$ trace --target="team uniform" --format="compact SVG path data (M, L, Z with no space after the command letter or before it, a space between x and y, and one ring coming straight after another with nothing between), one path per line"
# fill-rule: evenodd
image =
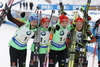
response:
M66 39L68 32L68 27L67 26L64 28L62 27L60 23L66 22L67 24L68 20L68 17L64 16L66 15L62 15L58 18L60 19L59 23L54 26L55 29L56 28L54 34L53 33L53 38L52 38L50 50L49 63L49 67L55 67L56 62L57 60L59 65L57 66L61 67L64 67L65 63L65 58L67 57L65 57L67 52L66 49ZM59 29L58 29L55 27L59 27ZM66 52L66 53L65 54L65 52ZM56 60L56 61L55 62L55 60Z
M25 66L25 62L26 58L25 60L26 56L27 52L26 54L27 47L27 43L30 38L33 37L34 33L36 29L31 30L29 29L29 25L26 24L24 25L17 30L15 34L12 38L10 42L9 41L10 49L10 54L11 58L10 56L12 64L11 65L13 66L14 61L17 65L17 59L19 59L19 66L21 67L21 66ZM22 64L23 64L24 65L22 65Z
M75 41L76 41L76 50L75 50L75 63L74 64L76 64L76 65L73 66L77 67L78 64L77 64L79 62L79 56L80 56L80 49L85 49L84 51L85 51L84 55L85 53L84 60L85 62L84 62L84 65L87 65L88 61L86 60L86 51L87 51L87 48L85 46L87 46L82 44L82 31L71 30L70 36L68 38L71 38L71 36L73 33L76 33L76 35L74 35L76 38L75 38ZM91 33L91 31L88 31L88 34L90 34L88 37L90 37L90 39L93 39L94 38L93 34ZM75 31L73 32L73 31ZM69 34L68 34L69 35ZM91 41L92 42L92 41ZM94 42L94 41L93 41ZM85 48L84 48L85 47ZM85 48L86 48L86 49Z
M48 29L46 29L41 26L39 28L39 51L38 49L39 53L39 57L40 63L40 67L43 67L43 65L46 53L47 53L47 50L49 46L47 45L50 45L49 41L50 31L49 33ZM34 66L34 62L35 50L35 45L37 41L38 40L34 38L34 41L31 47L31 52L30 63L29 67L33 67ZM50 22L48 18L43 18L42 17L41 22L45 23L46 22ZM47 19L47 20L46 21L46 19Z
M27 50L27 43L30 38L33 38L34 35L36 30L38 29L35 28L31 29L31 25L29 24L24 24L23 22L16 19L12 17L11 13L9 12L7 16L8 20L9 20L18 25L19 27L16 32L12 38L9 43L10 47L9 49L10 55L10 59L11 65L10 63L11 67L17 67L18 65L16 64L20 63L19 64L19 67L25 67L26 63L26 58L27 52L26 54ZM29 19L30 21L28 22L27 20L27 23L31 23L29 22L33 20L37 20L37 17L32 17L32 15ZM17 62L17 60L19 60L18 63Z
M73 67L78 67L78 66L82 60L84 62L82 62L84 66L82 67L87 67L88 63L87 58L86 60L86 55L87 49L86 45L82 44L85 43L91 43L96 41L94 36L93 35L89 29L86 34L87 34L87 35L86 39L83 39L82 28L79 30L77 28L73 28L68 35L67 41L69 39L70 44L72 41L71 42L71 37L75 36L73 37L75 37L75 43L76 41L75 46L75 52L74 65ZM79 23L79 25L82 25L80 23L82 23L83 25L83 19L79 17L79 18L76 19L76 23ZM87 40L88 38L88 37L92 40ZM74 32L74 35L73 34ZM80 59L79 60L79 58L80 58ZM83 60L83 58L84 58L84 59Z

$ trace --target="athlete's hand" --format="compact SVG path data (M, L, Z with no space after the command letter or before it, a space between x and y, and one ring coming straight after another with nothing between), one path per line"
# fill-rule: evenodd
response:
M53 27L49 27L48 30L49 32L54 33L55 33L55 28Z
M48 31L51 31L51 27L50 28L49 26Z
M60 29L60 26L58 25L57 24L55 29L58 30Z
M87 19L89 21L92 19L91 16L88 16Z
M87 31L87 36L91 36L92 34L90 30L88 33Z
M89 43L91 42L87 40L83 40L83 43Z
M22 12L20 15L22 18L25 17L25 12Z
M81 43L77 43L77 45L81 48L83 48L83 45Z

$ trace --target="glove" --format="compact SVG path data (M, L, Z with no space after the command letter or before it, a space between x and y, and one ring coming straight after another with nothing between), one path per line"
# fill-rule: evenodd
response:
M83 47L81 43L75 43L79 46L77 47L83 48Z
M60 26L58 25L57 24L55 29L58 30L60 29Z
M74 25L73 23L73 27L76 27L75 23Z
M10 8L7 14L7 19L10 20L11 20L11 15L12 17L11 13L11 9Z
M92 33L91 32L87 32L87 36L91 36Z
M56 33L54 32L56 31L54 27L52 30L52 27L49 27L48 30L49 32Z
M22 18L25 17L25 12L22 12L20 15Z
M51 27L50 28L49 26L48 31L51 31Z
M10 14L11 13L11 9L10 8L7 14Z
M98 39L98 36L96 34L95 38Z
M88 16L87 19L89 21L92 19L91 16Z
M91 43L87 40L83 40L84 43Z

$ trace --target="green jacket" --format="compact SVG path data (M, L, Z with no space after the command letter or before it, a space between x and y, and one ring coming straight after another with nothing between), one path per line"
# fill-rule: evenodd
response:
M66 28L62 28L60 25L60 24L56 24L60 26L60 29L55 31L55 33L53 34L53 38L51 43L51 47L50 47L51 50L55 50L55 51L61 51L61 50L64 50L66 48L66 43L65 43L66 42L66 39L69 29L71 29L71 28L69 28L70 26L69 27L67 26ZM53 43L56 43L56 44L63 44L63 46L60 45L60 47L58 47L55 45ZM52 43L52 42L54 42Z
M17 29L16 33L15 34L12 38L9 43L9 45L16 49L21 50L27 49L27 43L30 38L33 37L34 33L35 30L36 32L36 28L35 28L31 30L30 29L30 24L26 24ZM22 46L23 43L24 46ZM27 33L27 34L26 35L26 33ZM25 38L25 39L24 40L24 38Z

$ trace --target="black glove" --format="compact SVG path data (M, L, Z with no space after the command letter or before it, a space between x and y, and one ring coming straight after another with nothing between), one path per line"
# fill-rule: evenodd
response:
M95 38L98 39L98 36L96 34Z
M91 36L93 34L91 32L87 32L87 36Z
M73 23L73 27L76 27L75 23L74 25Z
M49 27L48 30L50 32L55 33L56 29L51 27Z
M60 26L58 25L57 24L55 29L58 30L60 29Z
M12 15L11 14L11 10L10 8L7 14L7 19L10 20L11 20Z
M25 17L25 12L22 12L20 15L22 18Z
M87 40L83 40L83 43L91 43Z
M91 20L91 16L88 16L87 19L89 22Z
M50 28L49 26L48 31L51 31L51 27Z
M79 46L77 47L83 48L83 45L80 43L75 43Z
M10 14L11 13L11 9L10 8L7 14Z

